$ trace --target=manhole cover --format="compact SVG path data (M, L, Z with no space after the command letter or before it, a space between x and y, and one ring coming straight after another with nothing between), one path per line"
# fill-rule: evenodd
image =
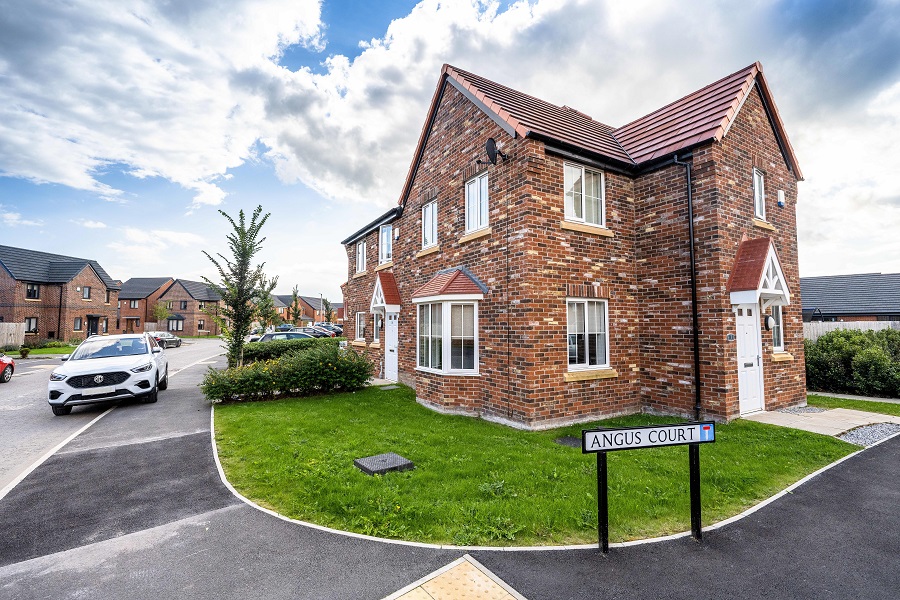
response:
M396 385L387 385L389 386L385 386L379 387L379 389L384 390L392 390L397 389L400 387Z
M382 474L393 471L403 471L413 469L414 465L411 461L395 453L391 452L363 458L355 459L354 464L365 473L369 475Z
M554 439L555 443L566 446L580 449L582 444L581 438L572 436L564 436Z

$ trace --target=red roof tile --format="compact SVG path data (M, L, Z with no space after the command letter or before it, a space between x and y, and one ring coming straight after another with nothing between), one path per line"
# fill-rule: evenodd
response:
M758 290L763 276L771 240L769 237L743 240L738 249L729 279L727 291L732 292L752 290Z
M412 298L422 298L435 296L452 295L458 295L483 294L483 290L479 287L477 283L461 270L457 269L452 271L439 273L414 293Z
M387 305L400 305L401 301L400 294L394 277L392 272L385 271L381 271L377 274L384 298L384 303Z

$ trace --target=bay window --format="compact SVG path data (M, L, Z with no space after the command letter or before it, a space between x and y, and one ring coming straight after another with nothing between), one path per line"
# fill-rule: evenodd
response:
M449 300L423 303L417 305L417 364L420 369L434 371L447 374L478 374L478 351L477 302Z

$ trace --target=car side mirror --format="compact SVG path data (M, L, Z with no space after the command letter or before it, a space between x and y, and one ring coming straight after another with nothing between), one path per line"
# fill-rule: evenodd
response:
M160 353L162 352L162 348L158 347L156 347L152 349L152 353L157 354L155 353Z
M68 354L65 354L60 357L61 362L63 362L67 361L70 357L72 355Z

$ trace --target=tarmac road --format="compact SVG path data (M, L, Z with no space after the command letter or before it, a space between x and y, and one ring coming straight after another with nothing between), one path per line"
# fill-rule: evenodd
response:
M128 404L115 409L31 473L0 502L0 598L158 599L163 598L380 599L461 556L465 552L382 543L343 536L282 521L238 501L219 480L210 444L209 409L197 386L205 366L199 364L175 375L156 405ZM688 539L615 549L606 558L593 551L474 551L470 554L530 600L581 598L897 598L900 587L900 475L900 436L856 456L741 521L705 534L702 545Z

